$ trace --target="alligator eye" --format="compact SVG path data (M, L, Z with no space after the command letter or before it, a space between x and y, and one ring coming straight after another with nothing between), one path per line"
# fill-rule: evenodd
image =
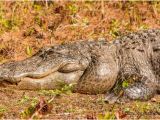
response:
M60 72L64 73L68 73L76 71L81 70L83 69L81 65L79 64L73 63L69 63L65 65L58 70Z

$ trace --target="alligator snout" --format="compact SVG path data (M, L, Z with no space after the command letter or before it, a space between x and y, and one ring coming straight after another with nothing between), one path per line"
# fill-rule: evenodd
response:
M26 89L27 86L28 88L29 89L34 88L36 89L37 87L41 89L42 88L43 88L47 89L45 86L50 86L48 89L50 88L53 88L53 83L56 81L62 81L69 82L75 80L75 81L79 79L83 72L86 68L88 64L89 63L84 60L79 61L81 60L71 58L71 57L58 54L51 54L45 58L45 59L40 56L38 54L26 59L21 61L6 63L0 65L0 81L7 81L11 83L20 83L20 85L22 89ZM28 87L29 85L35 87Z

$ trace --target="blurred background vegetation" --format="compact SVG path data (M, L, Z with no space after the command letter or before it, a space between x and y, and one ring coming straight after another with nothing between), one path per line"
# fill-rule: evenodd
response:
M21 60L32 55L42 47L47 45L60 44L64 42L71 41L79 40L83 39L84 40L93 39L98 40L98 38L105 38L109 41L128 32L135 31L152 28L160 28L160 2L156 1L115 1L117 2L110 1L106 1L100 0L102 1L9 1L1 1L0 4L0 63L12 60Z

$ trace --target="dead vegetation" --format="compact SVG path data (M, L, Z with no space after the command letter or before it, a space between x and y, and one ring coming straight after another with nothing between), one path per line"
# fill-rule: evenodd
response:
M100 1L52 1L9 1L1 1L0 4L0 64L7 61L24 59L32 55L42 47L47 45L60 44L64 42L73 41L83 39L83 40L105 38L109 41L119 36L128 32L151 28L160 28L160 2L154 1L147 2L143 1L136 2L132 1L118 1L120 2L106 1ZM0 89L0 118L6 119L13 118L26 118L71 119L128 119L132 118L137 119L160 119L160 104L159 97L154 98L154 100L147 102L136 101L128 103L109 105L103 101L104 95L84 95L75 93L71 93L70 87L66 86L62 90L40 91L21 91L5 88ZM44 111L41 111L45 105ZM43 97L45 99L39 99Z
M140 2L122 1L118 2L104 1L94 2L96 1L76 1L72 2L64 1L47 1L49 2L41 1L40 2L34 1L19 1L9 2L1 1L0 4L0 63L11 60L20 60L30 56L36 52L40 48L45 45L58 44L69 41L79 40L81 39L86 40L91 39L106 38L107 40L111 40L127 32L150 28L159 28L160 24L160 2Z

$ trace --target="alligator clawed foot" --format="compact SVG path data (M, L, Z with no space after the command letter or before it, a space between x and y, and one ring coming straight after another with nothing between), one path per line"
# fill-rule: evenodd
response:
M125 103L130 101L129 97L128 99L127 96L121 95L117 95L114 93L107 93L105 97L104 101L109 104L120 103Z
M148 86L143 83L135 83L135 84L129 87L124 90L124 96L125 96L130 99L133 100L145 100L143 101L150 99L154 96L156 91L155 91L154 87L152 87Z
M113 93L107 93L105 99L103 100L107 103L112 104L117 102L119 97L120 96L118 96Z
M135 83L134 85L130 86L123 90L122 95L121 92L118 94L113 93L115 92L111 93L107 93L105 98L105 102L110 103L108 104L119 103L125 103L131 100L143 100L143 101L151 99L155 94L155 90L142 83Z

